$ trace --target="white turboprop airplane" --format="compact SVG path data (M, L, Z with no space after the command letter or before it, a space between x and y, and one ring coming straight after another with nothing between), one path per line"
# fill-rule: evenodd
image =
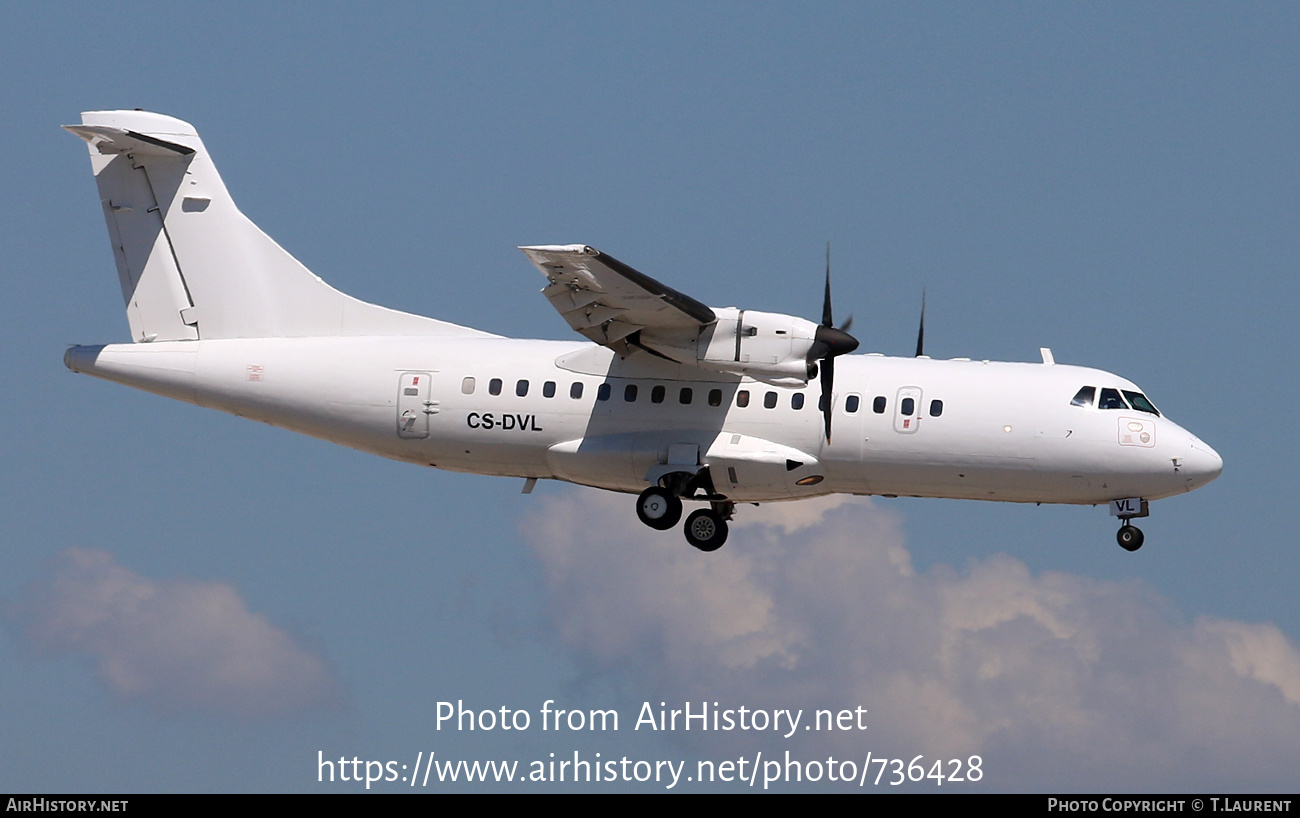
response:
M676 526L686 500L702 501L683 526L688 542L706 552L722 546L736 504L791 500L832 493L1110 505L1122 547L1136 551L1144 536L1129 520L1148 515L1148 501L1197 489L1218 476L1223 462L1214 450L1158 412L1136 384L1104 371L1056 364L1045 348L1041 364L929 359L918 344L916 358L851 355L859 342L832 322L828 276L821 324L778 313L707 306L586 245L520 247L548 281L542 292L584 341L519 340L364 303L327 286L238 211L193 126L174 118L140 111L87 112L69 131L87 141L135 343L71 347L64 358L71 370L257 420L393 459L455 471L526 478L525 493L544 478L636 494L640 521L657 530Z

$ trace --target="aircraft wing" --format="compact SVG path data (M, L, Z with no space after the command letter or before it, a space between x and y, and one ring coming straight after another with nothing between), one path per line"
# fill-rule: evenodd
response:
M548 286L541 291L572 328L591 340L625 354L629 344L640 346L638 332L646 329L648 335L688 331L693 333L717 320L714 311L704 304L665 285L604 253L585 245L527 246L518 248L547 276Z

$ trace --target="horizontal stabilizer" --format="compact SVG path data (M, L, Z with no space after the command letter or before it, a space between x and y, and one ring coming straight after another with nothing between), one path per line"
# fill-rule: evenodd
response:
M140 155L169 156L175 155L186 156L194 153L195 149L172 142L123 129L106 126L62 126L67 130L83 139L102 154L131 152Z

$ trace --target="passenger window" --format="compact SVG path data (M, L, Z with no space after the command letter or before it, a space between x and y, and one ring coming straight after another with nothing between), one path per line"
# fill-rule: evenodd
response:
M1126 390L1123 390L1123 394L1134 409L1159 416L1159 412L1143 394Z
M517 396L524 397L528 394L529 388L529 380L522 379L517 382L516 391Z
M651 397L652 403L658 404L664 402L666 390L664 386L660 385L657 385L652 388Z
M552 381L546 381L543 386L543 396L546 398L553 398L556 392L556 383Z
M800 410L803 408L805 400L805 395L801 392L797 392L791 395L791 407L795 410Z
M570 393L570 397L573 399L580 399L583 394L583 386L582 382L575 382L571 384Z
M637 398L638 388L636 384L627 384L625 388L624 395L625 402L635 402L636 398Z
M859 410L860 399L858 395L849 395L846 400L845 409L846 413L855 413Z
M1088 407L1092 406L1095 396L1095 387L1091 386L1084 386L1079 390L1071 401L1071 405L1075 406Z
M764 401L764 407L768 409L772 409L776 407L778 397L777 393L773 391L770 391L765 394Z
M736 395L736 405L742 408L747 407L749 403L749 392L746 390L739 390Z
M474 377L465 377L462 382L461 390L464 395L472 395L475 389L476 381Z
M943 402L940 400L932 400L930 406L930 417L938 417L942 415L943 409Z
M608 401L611 396L611 385L607 382L601 383L598 389L597 399L600 401Z
M708 403L710 406L717 407L721 405L722 401L722 393L721 389L713 389L709 391L708 399Z
M1127 409L1128 407L1120 395L1118 390L1111 388L1103 388L1101 391L1100 399L1098 405L1100 409Z
M489 383L489 393L494 396L500 395L502 388L502 380L499 378L492 378Z
M910 397L902 399L901 406L901 413L905 416L909 416L913 414L915 409L915 400Z
M887 401L886 396L876 396L873 401L873 412L877 414L882 414L886 411Z
M818 405L818 411L825 413L826 409L828 397L824 392L819 398Z
M679 393L679 403L683 405L688 405L692 402L693 396L693 390L689 387L682 387Z

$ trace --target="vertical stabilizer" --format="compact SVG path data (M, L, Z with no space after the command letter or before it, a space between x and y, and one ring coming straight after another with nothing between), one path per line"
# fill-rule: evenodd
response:
M117 265L133 340L137 342L231 338L390 335L488 335L475 330L362 302L330 287L279 246L236 208L198 134L190 124L168 116L140 111L83 112L81 125L64 127L87 142Z

